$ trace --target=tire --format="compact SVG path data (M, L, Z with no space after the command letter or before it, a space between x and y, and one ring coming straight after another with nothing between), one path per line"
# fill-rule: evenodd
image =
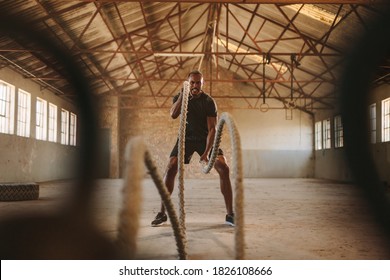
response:
M0 201L14 201L33 200L37 200L39 197L39 184L33 183L0 183Z

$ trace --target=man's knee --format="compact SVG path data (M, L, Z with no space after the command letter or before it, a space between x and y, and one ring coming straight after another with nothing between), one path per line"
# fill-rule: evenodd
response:
M169 160L167 167L167 174L172 175L176 175L178 166L177 157L171 157Z
M214 166L217 171L221 176L223 175L225 176L229 175L230 170L229 167L223 157L217 157L216 161Z

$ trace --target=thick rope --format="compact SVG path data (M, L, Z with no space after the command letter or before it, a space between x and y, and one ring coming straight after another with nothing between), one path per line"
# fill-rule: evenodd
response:
M145 163L149 170L152 178L157 187L163 202L168 214L171 224L173 228L177 246L178 254L179 252L179 259L183 260L187 259L186 246L186 242L185 233L180 226L178 216L177 218L176 212L173 205L170 194L156 168L151 158L150 153L146 150L145 159Z
M244 229L243 200L244 200L242 163L241 144L238 131L234 121L230 114L223 112L217 126L217 131L214 140L212 153L209 161L202 171L208 174L214 165L221 140L223 127L225 123L227 124L229 129L233 153L233 176L235 180L235 251L236 259L244 259ZM183 92L179 133L179 143L178 162L179 182L180 214L182 215L180 221L182 229L185 232L184 187L184 162L185 140L185 134L188 103L188 98L190 91L189 81L185 81L183 84Z
M224 124L226 123L229 129L233 155L233 176L235 180L235 249L236 259L244 259L244 248L245 244L244 239L244 224L243 203L244 199L243 180L243 174L241 146L240 137L236 126L232 117L229 113L223 112L217 126L217 131L214 140L212 153L209 161L202 171L205 173L209 173L212 167L214 166L221 140Z
M141 197L140 184L141 178L144 172L144 166L138 163L143 154L145 148L143 143L137 139L133 139L138 143L138 149L133 149L133 146L128 144L126 147L125 156L125 164L126 168L124 178L125 183L122 190L122 205L123 207L120 213L117 238L116 242L121 253L126 258L133 259L136 252L136 239L139 227L139 218Z
M187 114L188 102L190 91L190 85L188 81L183 82L182 102L181 107L181 114L179 130L178 137L178 169L179 191L179 198L180 224L182 231L186 236L185 214L185 210L184 187L184 164L185 142L186 126Z
M136 250L136 238L138 231L140 204L140 183L143 178L143 170L138 163L144 158L145 164L149 169L152 178L158 189L171 222L175 237L180 259L187 259L186 246L186 236L184 198L184 161L186 120L189 91L189 83L186 81L183 86L183 91L179 135L178 143L179 147L178 157L179 189L180 218L178 219L170 198L170 195L157 170L144 144L140 138L136 138L129 142L126 148L126 164L127 168L125 184L123 191L123 208L120 215L120 222L118 228L118 235L117 242L123 253L130 258L134 257ZM221 140L223 127L226 122L229 129L233 153L233 175L235 179L235 258L239 260L244 259L244 226L243 203L244 197L243 186L242 163L241 147L239 134L233 118L226 112L222 114L217 126L217 130L213 145L213 151L210 159L207 165L203 169L203 173L209 173L211 169L214 165ZM130 184L130 178L133 184Z
M123 190L123 200L118 227L117 244L122 256L125 258L133 259L136 252L136 241L139 225L139 216L141 205L141 181L143 180L144 172L143 165L139 163L144 161L158 190L168 214L174 232L179 258L183 260L187 259L185 236L181 230L177 216L168 191L151 158L150 154L141 138L137 137L128 142L126 149L125 163L126 162L125 178Z

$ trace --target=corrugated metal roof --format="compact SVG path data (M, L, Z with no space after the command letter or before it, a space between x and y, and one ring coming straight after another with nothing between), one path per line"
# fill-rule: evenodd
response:
M25 21L39 31L47 33L50 38L70 51L84 70L96 94L128 94L149 83L153 96L165 97L171 93L159 92L159 87L151 86L152 82L169 80L179 83L186 78L177 75L180 69L191 66L218 67L232 72L231 77L206 77L211 83L242 82L254 85L258 93L240 96L242 99L262 97L262 81L266 79L266 97L278 99L283 107L291 97L292 68L294 99L305 99L305 104L298 109L309 112L317 108L328 109L333 107L334 90L344 54L372 20L381 15L384 5L375 1L354 0L322 1L328 4L289 5L291 1L278 1L274 4L253 3L241 3L245 1L182 1L178 2L170 1L161 2L143 1L101 1L7 0L0 2L0 10ZM72 94L62 72L62 67L55 58L42 52L38 42L28 42L22 38L0 36L0 57L4 62L31 74L30 78L51 86L72 100ZM380 82L389 83L388 67L384 67L380 73ZM263 55L268 53L272 61L263 68ZM300 67L292 67L291 54L295 54Z

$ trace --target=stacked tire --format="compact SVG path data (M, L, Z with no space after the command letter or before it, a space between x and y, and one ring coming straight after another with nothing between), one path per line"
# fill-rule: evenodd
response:
M16 201L33 200L37 200L39 197L39 184L35 183L0 183L0 201Z

